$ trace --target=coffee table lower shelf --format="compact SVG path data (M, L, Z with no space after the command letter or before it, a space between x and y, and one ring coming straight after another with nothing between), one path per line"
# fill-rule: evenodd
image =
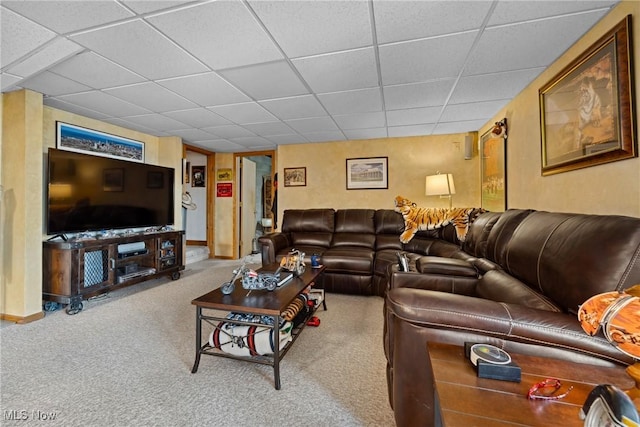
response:
M274 344L274 355L240 356L224 352L208 343L202 344L202 323L204 322L210 325L214 328L218 328L219 322L233 323L238 325L255 326L259 326L268 329L270 334L276 335L279 333L274 331L275 325L279 325L281 316L273 316L273 325L252 323L233 320L231 322L226 316L222 317L206 315L202 312L203 307L197 306L196 311L196 358L191 372L196 373L198 369L201 355L207 355L227 358L231 359L272 366L274 371L274 384L276 390L281 390L281 385L279 367L280 362L292 346L299 336L301 332L306 326L307 321L313 316L318 307L315 307L301 323L292 329L291 334L291 339L281 350L277 344ZM322 304L325 311L326 309L326 302L323 298Z

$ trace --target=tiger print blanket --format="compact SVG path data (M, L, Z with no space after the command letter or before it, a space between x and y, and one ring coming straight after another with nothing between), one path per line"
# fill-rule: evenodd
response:
M419 230L431 230L443 227L453 222L458 240L464 243L469 226L476 216L485 211L484 209L472 208L429 208L417 207L416 204L401 196L397 196L394 200L395 206L395 211L402 214L405 224L404 232L400 236L401 243L408 243Z

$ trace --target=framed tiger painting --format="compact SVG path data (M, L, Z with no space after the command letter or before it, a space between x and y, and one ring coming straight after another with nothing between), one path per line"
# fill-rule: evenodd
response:
M506 130L506 117L481 136L480 143L481 173L481 207L489 211L498 212L506 211L507 203L506 154L506 143L507 139ZM499 126L500 123L504 123L504 126Z

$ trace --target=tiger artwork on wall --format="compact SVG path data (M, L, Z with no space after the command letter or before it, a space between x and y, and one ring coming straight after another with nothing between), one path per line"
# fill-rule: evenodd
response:
M404 232L400 236L401 243L408 243L418 231L425 230L432 230L443 227L451 223L454 225L458 240L464 243L470 223L480 214L486 210L479 208L431 208L417 207L416 204L401 196L397 196L394 200L395 206L395 211L402 214L405 224Z

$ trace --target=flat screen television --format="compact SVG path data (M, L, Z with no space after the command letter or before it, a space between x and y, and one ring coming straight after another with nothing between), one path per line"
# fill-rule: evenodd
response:
M46 234L57 234L162 226L174 224L174 169L153 165L51 148L48 151L47 169Z

